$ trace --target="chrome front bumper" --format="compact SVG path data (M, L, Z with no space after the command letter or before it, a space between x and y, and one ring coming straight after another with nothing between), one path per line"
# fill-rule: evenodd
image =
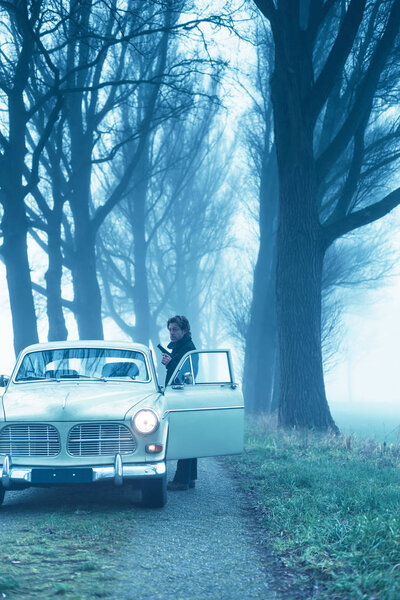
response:
M124 465L120 454L116 454L114 460L113 466L97 466L91 467L92 471L92 482L103 481L111 481L116 485L122 485L125 479L152 478L162 477L166 472L166 466L165 462L151 463L144 463L133 465ZM4 458L2 467L0 469L0 481L4 488L10 488L14 485L30 485L32 480L32 471L41 469L38 467L13 466L9 455ZM70 474L73 480L74 472L79 471L79 467L69 467ZM51 480L47 483L51 485Z

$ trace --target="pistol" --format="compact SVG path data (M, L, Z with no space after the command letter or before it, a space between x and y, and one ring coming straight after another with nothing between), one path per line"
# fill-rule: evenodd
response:
M170 352L164 347L160 344L157 345L157 346L162 353L165 354L170 355Z

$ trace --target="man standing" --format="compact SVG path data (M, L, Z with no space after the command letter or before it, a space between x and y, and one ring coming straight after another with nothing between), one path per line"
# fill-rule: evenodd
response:
M177 315L168 319L167 326L169 332L171 341L167 347L172 350L171 354L163 354L162 363L167 368L165 385L167 385L171 377L181 358L188 352L196 349L191 337L190 326L188 319L184 316ZM195 487L195 481L197 478L197 458L177 460L177 469L173 481L168 483L168 490L173 491L182 491Z

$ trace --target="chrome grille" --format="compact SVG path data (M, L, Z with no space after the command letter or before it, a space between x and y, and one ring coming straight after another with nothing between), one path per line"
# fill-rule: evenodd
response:
M3 428L0 433L0 454L8 454L13 457L36 456L56 456L60 451L60 439L58 431L53 426L45 424L23 424L19 425L10 425Z
M126 454L134 452L136 448L136 441L131 432L126 426L119 424L107 423L93 424L91 423L75 425L69 432L68 436L67 447L68 453L74 456L95 456L112 455L117 453Z

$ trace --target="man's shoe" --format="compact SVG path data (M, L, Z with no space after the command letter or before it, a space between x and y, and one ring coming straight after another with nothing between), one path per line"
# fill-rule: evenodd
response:
M189 484L186 484L173 481L169 481L167 485L167 489L170 491L185 491L189 489Z
M189 484L189 488L195 488L196 483L195 480L191 480Z

